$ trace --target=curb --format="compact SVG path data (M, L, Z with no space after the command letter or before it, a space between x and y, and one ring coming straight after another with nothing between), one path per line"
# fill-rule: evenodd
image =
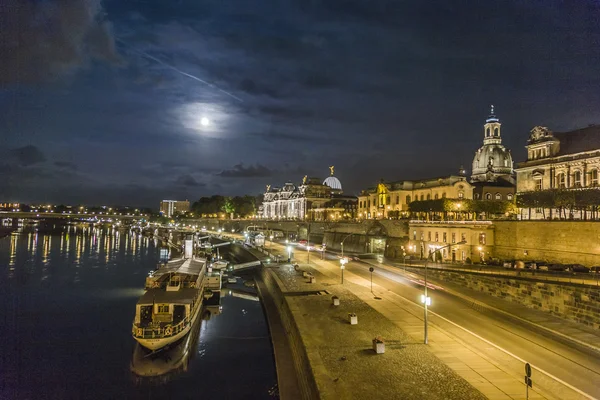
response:
M532 326L538 329L559 337L564 340L589 349L598 353L600 353L600 347L591 344L569 336L563 333L510 313L487 304L481 301L451 289L444 287L444 291L451 295L452 295L470 303L489 310L503 315L507 317ZM396 267L387 265L383 265L385 269L391 272L395 272L392 270L401 270L401 267ZM429 281L434 282L439 285L444 285L438 280L429 278Z

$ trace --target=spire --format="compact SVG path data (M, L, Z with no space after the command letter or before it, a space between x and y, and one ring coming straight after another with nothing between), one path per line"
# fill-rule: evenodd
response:
M487 117L486 122L499 122L499 119L496 117L495 112L495 108L493 104L490 107L490 114L488 118Z

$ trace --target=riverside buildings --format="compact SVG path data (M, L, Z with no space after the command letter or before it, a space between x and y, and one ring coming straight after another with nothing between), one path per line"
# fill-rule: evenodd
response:
M567 132L554 132L546 127L536 126L531 130L527 144L527 160L519 164L516 170L517 176L517 192L521 194L536 191L543 191L551 189L568 190L599 189L600 151L600 125L592 125L587 127ZM519 215L523 219L538 219L558 217L560 213L550 208L536 207L525 210ZM581 217L581 211L573 211L568 217Z
M281 187L273 187L268 184L264 194L262 208L260 212L261 217L267 219L286 219L318 221L352 219L356 218L356 209L357 201L356 197L343 195L342 185L338 178L334 176L334 167L330 166L330 175L323 182L318 178L304 177L301 185L295 185L291 182L287 182Z
M171 217L177 212L182 213L188 212L190 209L190 204L188 200L183 201L175 200L164 200L160 202L160 211L164 216Z

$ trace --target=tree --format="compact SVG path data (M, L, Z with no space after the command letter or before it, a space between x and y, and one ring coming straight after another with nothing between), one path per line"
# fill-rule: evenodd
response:
M235 212L236 208L233 201L231 197L226 197L225 196L223 205L221 206L221 210L225 212L228 215Z

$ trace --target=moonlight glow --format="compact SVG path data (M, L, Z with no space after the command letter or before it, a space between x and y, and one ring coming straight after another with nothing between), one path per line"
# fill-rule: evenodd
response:
M205 117L202 117L200 121L200 124L203 126L208 126L210 123L209 119Z

